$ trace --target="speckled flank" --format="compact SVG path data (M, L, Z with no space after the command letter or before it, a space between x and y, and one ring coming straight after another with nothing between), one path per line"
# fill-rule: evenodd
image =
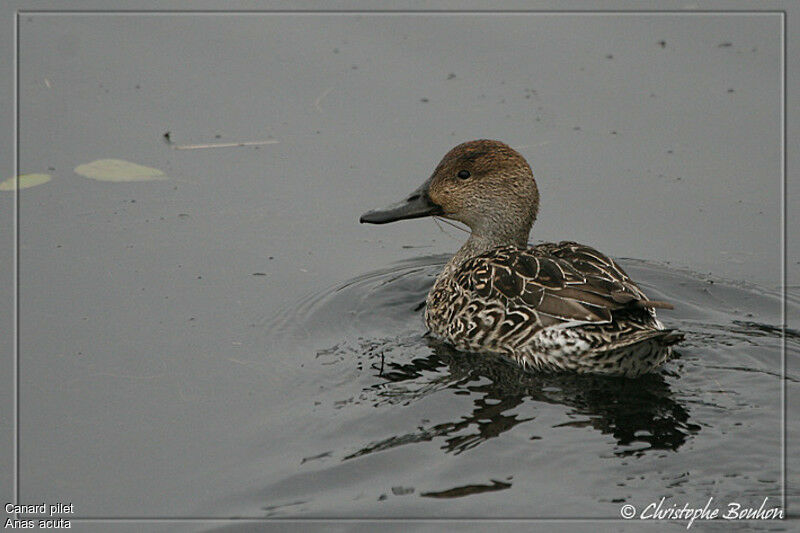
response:
M463 351L504 354L532 370L569 371L634 377L652 371L669 358L672 345L683 339L681 334L663 327L653 308L671 306L650 300L614 261L591 247L572 242L548 243L529 248L525 242L538 212L539 193L529 165L517 152L501 142L481 140L462 144L450 151L418 193L427 199L426 209L471 226L471 236L445 267L426 298L425 323L433 335ZM406 218L394 205L394 211L376 212L390 221Z
M656 318L654 310L645 306L646 296L615 262L594 249L572 242L550 243L527 249L514 246L497 248L444 270L428 295L425 316L427 326L435 336L464 351L506 354L530 369L557 370L635 376L651 371L666 360L670 353L669 345L677 341L675 333L665 329Z

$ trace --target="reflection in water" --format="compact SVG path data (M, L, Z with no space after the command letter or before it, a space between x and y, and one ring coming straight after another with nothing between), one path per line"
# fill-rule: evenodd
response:
M655 495L678 489L690 502L744 491L779 494L778 471L780 412L781 343L792 353L800 353L800 333L780 327L780 295L748 284L713 281L686 271L625 259L622 266L656 299L672 301L677 307L661 319L687 334L675 357L657 373L634 379L566 374L529 373L503 357L460 353L425 336L420 305L447 256L435 256L406 261L385 270L369 273L308 297L276 318L269 329L277 344L284 337L288 348L315 354L315 370L303 397L310 397L331 422L330 431L320 436L319 447L302 459L303 469L287 479L304 487L291 494L305 500L310 486L342 479L361 488L351 497L376 496L378 501L387 500L386 487L391 486L393 495L410 493L396 483L420 483L428 490L415 492L429 502L498 491L512 502L527 501L529 492L515 494L515 489L545 484L558 475L568 477L570 483L587 482L586 492L602 506L632 498L644 490ZM530 458L520 463L531 467L516 472L512 456ZM292 501L281 483L275 490L281 501ZM432 448L446 456L438 465L428 454ZM608 437L587 440L587 429ZM435 408L435 422L420 417ZM393 422L375 424L386 413ZM382 465L364 474L363 465ZM334 492L321 490L317 498L324 499ZM800 381L799 376L786 376L790 384ZM436 463L437 474L427 471Z
M532 421L534 417L522 418L512 410L527 400L571 407L570 418L583 415L586 419L569 421L558 426L591 427L614 437L621 449L616 451L617 455L641 454L650 449L677 450L693 434L700 430L700 426L690 422L687 409L674 398L662 375L653 374L634 379L564 374L537 374L523 371L515 364L500 357L461 353L430 339L426 339L433 350L431 354L405 363L386 361L382 355L382 362L371 366L383 381L372 387L376 405L406 403L443 389L451 390L453 394L468 394L474 397L471 413L458 413L457 420L420 428L415 432L391 437L368 445L345 457L349 459L411 443L441 439L443 451L457 455L498 436L520 424ZM636 442L643 445L631 448Z

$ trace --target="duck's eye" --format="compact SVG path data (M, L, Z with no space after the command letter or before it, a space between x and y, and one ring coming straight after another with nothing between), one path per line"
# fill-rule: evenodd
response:
M468 170L462 170L457 173L458 178L465 180L469 178L470 178L471 174Z

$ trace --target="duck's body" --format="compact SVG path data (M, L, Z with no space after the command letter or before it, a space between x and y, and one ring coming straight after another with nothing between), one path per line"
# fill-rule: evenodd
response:
M669 357L669 345L679 340L673 332L664 329L644 294L614 261L592 248L572 242L544 243L531 248L512 246L496 248L460 262L450 262L438 277L426 300L425 322L432 334L462 351L498 353L511 357L524 366L539 370L555 370L635 376L653 370Z
M529 165L517 152L501 142L482 140L461 144L447 154L430 179L405 201L384 210L373 211L362 216L362 222L381 223L436 214L464 222L473 229L470 238L444 268L426 297L425 323L433 335L463 351L505 354L526 367L539 370L558 370L634 377L653 370L669 358L671 346L682 339L682 335L664 327L655 315L654 307L670 307L660 302L652 302L613 260L592 248L572 242L548 243L528 248L527 237L538 211L538 190Z

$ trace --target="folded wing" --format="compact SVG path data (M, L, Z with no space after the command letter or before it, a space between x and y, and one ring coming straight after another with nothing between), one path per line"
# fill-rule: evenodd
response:
M591 247L572 242L542 244L528 249L513 247L500 248L467 261L454 279L462 288L484 301L502 301L509 314L520 313L528 317L528 327L534 322L537 329L560 325L595 324L609 323L618 315L647 322L653 316L650 308L666 305L659 302L650 302L640 289L614 261Z

